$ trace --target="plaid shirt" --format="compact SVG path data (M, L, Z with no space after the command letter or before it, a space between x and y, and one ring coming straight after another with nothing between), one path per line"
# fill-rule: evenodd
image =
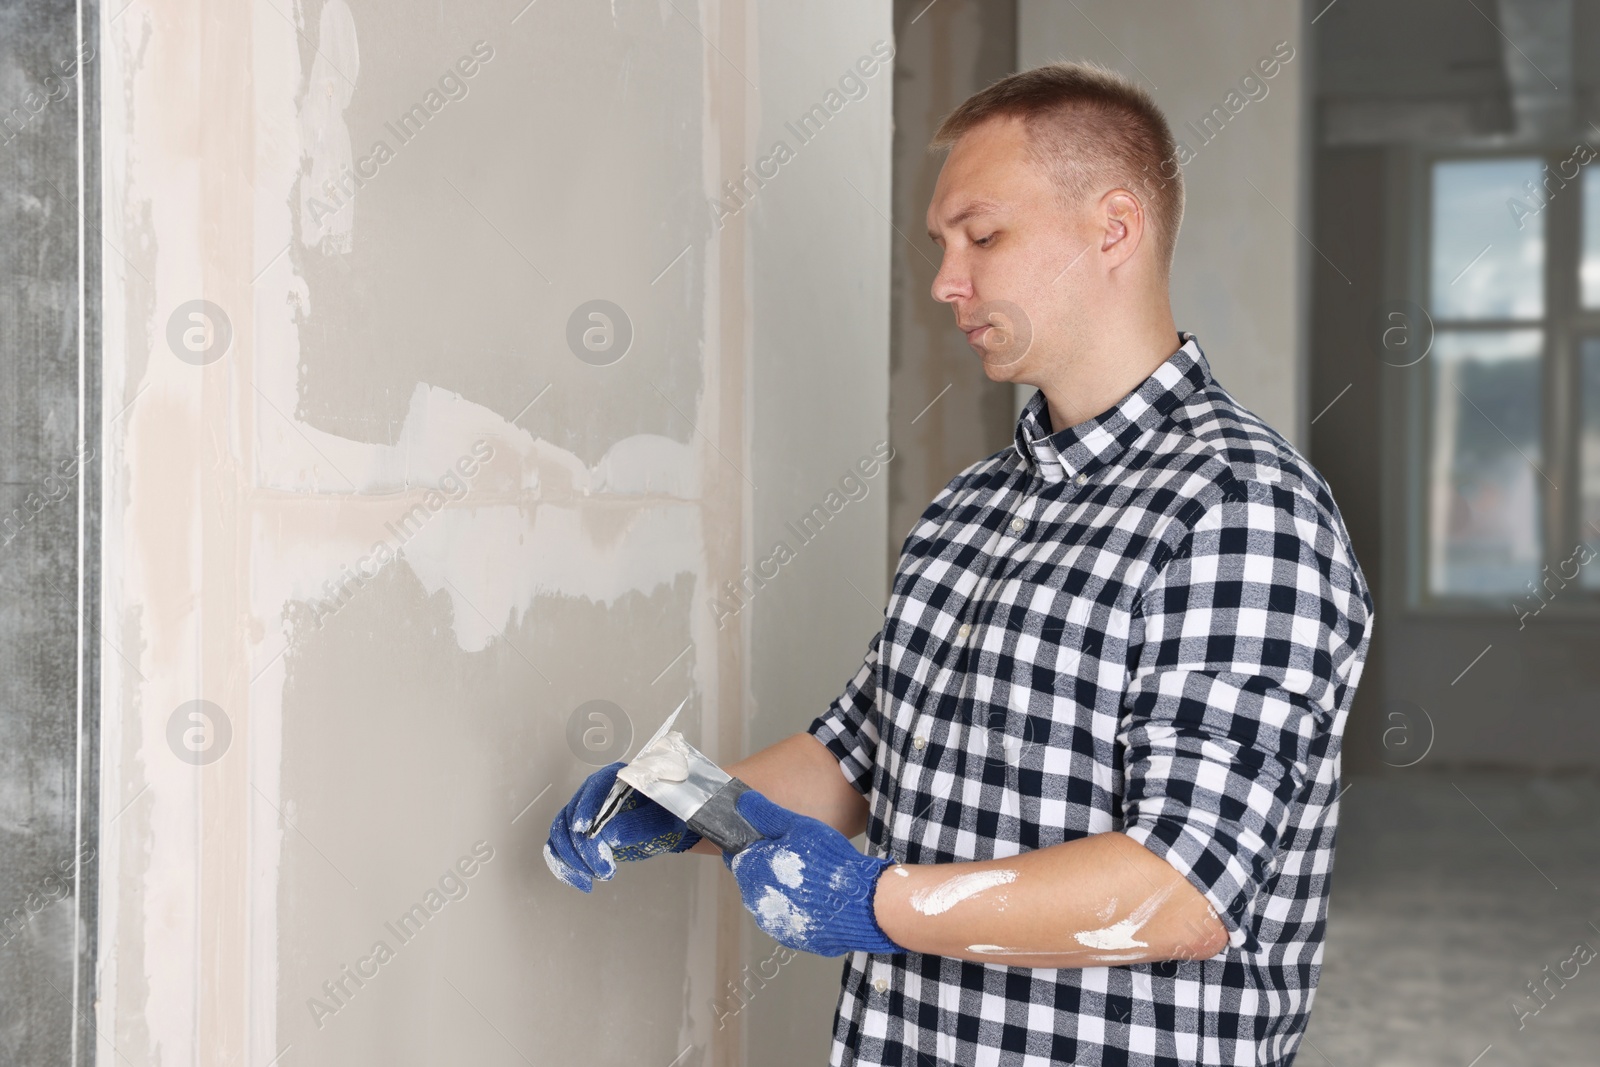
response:
M1001 858L1106 831L1122 831L1170 863L1207 898L1230 933L1229 946L1210 959L1071 969L1011 967L916 953L847 956L830 1060L831 1065L1288 1065L1305 1027L1320 968L1337 816L1341 736L1371 636L1372 603L1329 488L1302 455L1215 382L1196 340L1185 333L1181 347L1132 393L1095 420L1050 435L1042 393L1021 412L1013 446L964 470L935 499L906 539L882 629L844 694L809 726L869 803L868 851L913 865Z

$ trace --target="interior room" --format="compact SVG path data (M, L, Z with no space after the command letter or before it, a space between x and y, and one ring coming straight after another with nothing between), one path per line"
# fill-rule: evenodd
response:
M1600 1040L1600 2L1596 0L12 0L0 7L0 1065L595 1065L1248 1063L1453 1067L1592 1063ZM1168 955L1186 976L1302 919L1310 936L1272 960L1294 986L1258 992L1180 980L1175 1022L1132 1023L1112 1003L1164 1003L1150 910L1119 889L1100 948L1150 950L1030 965L955 959L899 937L882 893L860 920L900 953L796 950L752 901L751 875L711 829L623 767L672 735L731 780L773 797L758 754L793 744L864 679L916 706L894 672L939 641L938 536L965 546L950 488L989 456L1024 465L1061 428L1052 386L973 352L961 266L979 261L940 211L999 152L937 143L948 119L1001 79L1053 64L1088 64L1153 101L1169 124L1181 173L1181 227L1135 185L1117 232L1177 236L1161 277L1221 396L1282 442L1272 461L1324 485L1323 531L1343 532L1370 596L1361 648L1283 734L1321 732L1258 792L1330 820L1293 859L1262 830L1256 880L1300 865L1325 884L1325 921L1314 903L1260 905L1253 927L1200 885L1215 843L1148 850L1226 938L1217 952ZM1097 651L1177 594L1045 613L1002 646L976 642L977 685L1042 640ZM1143 730L1156 696L1130 696L1102 739L1107 783L1151 745L1214 727L1220 703ZM826 850L914 868L881 777ZM584 844L593 892L575 892L558 830L598 841L603 820L661 812L672 849ZM1020 742L1024 755L930 781L940 808L1048 758L1004 720L973 743ZM834 754L849 785L939 747L870 713L879 765ZM1014 872L910 905L950 923ZM1030 851L945 825L942 848L976 862ZM1110 791L1095 833L1133 845L1136 796ZM1217 1038L1217 1004L1254 1018L1266 1053ZM1040 989L1100 991L1041 1023ZM1247 639L1254 615L1215 617L1211 637ZM725 796L732 820L773 840L745 800ZM1228 792L1218 817L1254 827L1252 804Z

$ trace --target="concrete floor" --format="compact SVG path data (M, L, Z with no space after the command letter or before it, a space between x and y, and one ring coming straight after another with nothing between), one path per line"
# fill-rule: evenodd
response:
M1348 779L1337 846L1328 940L1310 1026L1296 1067L1495 1067L1600 1063L1600 956L1581 963L1600 948L1600 777L1425 771L1419 769ZM1535 1015L1517 1016L1538 1007L1526 984L1564 971L1568 981L1548 980L1547 1004Z

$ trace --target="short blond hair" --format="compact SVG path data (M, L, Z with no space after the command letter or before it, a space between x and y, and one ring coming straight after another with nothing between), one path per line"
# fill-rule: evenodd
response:
M1065 203L1075 206L1087 197L1120 186L1137 195L1148 216L1162 267L1169 272L1184 208L1183 179L1175 140L1166 118L1148 92L1125 76L1093 63L1057 62L1008 75L968 98L944 119L930 144L930 150L947 150L968 130L993 117L1017 117L1023 121L1033 159L1053 178Z

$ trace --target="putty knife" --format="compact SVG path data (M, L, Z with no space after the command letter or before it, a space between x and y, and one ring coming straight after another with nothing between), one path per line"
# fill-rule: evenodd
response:
M589 833L592 837L619 811L630 793L637 790L685 821L691 829L726 852L738 853L763 836L736 811L736 798L751 787L732 776L682 738L670 729L688 701L687 696L628 764L619 770L617 779Z

